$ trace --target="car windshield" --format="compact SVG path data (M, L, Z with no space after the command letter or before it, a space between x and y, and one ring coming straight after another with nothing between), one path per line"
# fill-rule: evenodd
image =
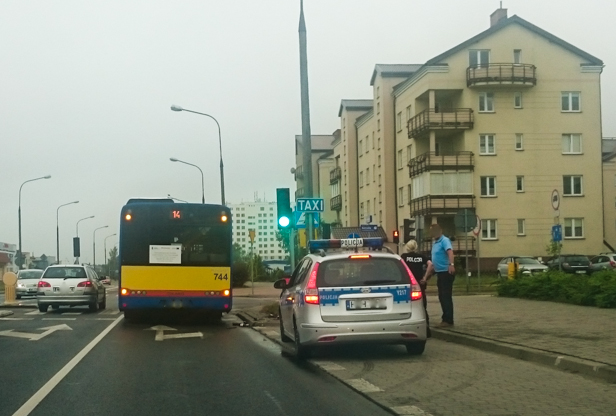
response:
M54 268L49 268L44 272L43 278L87 278L86 273L84 269L79 267L52 267Z
M40 271L36 270L37 271L23 271L19 272L18 277L19 280L28 279L38 279L43 275L43 271L41 269Z
M538 260L531 258L525 257L521 257L517 259L518 264L533 265L541 265L541 264Z
M326 261L320 264L317 280L318 287L343 287L366 286L410 284L408 273L400 261L393 258L370 258L368 259L343 259Z
M568 256L564 257L564 259L565 262L572 262L587 263L590 261L584 256Z

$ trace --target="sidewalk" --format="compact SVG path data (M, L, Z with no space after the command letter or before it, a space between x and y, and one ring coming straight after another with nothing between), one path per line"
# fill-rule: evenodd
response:
M279 299L281 290L273 287L274 282L254 282L254 297L263 298ZM251 282L246 282L245 287L239 288L233 288L233 297L249 297L253 296L252 291Z

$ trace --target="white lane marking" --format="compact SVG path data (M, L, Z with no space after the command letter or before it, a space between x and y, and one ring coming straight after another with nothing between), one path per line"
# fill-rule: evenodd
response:
M29 320L34 320L34 318L9 318L3 317L5 318L0 318L1 321L12 321Z
M399 415L418 416L432 416L432 415L415 406L401 406L399 407L395 407L391 408L395 413Z
M80 315L83 313L81 312L62 312L61 315L63 315L64 317L64 315L68 316L73 315Z
M14 312L9 310L7 311L0 311L0 317L4 317L13 315L14 313Z
M118 310L106 310L101 312L100 311L99 315L116 315L120 313L120 311Z
M273 402L278 409L280 413L280 414L286 416L287 414L284 410L280 401L269 392L268 391L264 391L265 395Z
M31 341L37 341L57 331L64 330L73 330L69 326L65 324L51 326L49 327L39 328L39 330L43 330L44 332L40 334L15 331L11 329L12 330L1 331L0 336L5 336L19 338L25 338Z
M343 380L347 383L352 387L359 391L363 393L372 393L385 391L380 388L370 383L364 379L351 379L349 380Z
M106 328L74 357L57 373L44 385L13 414L13 416L28 416L36 407L70 372L124 317L120 316Z
M88 320L105 321L113 321L117 318L85 318Z
M44 312L37 311L33 311L31 312L25 313L25 315L43 315L46 313Z
M187 333L176 334L164 335L164 331L177 331L177 329L169 327L162 325L158 325L144 330L151 330L156 331L155 337L155 341L162 341L168 339L191 338L196 337L203 338L203 333L199 332Z
M324 370L327 371L341 371L346 370L345 368L333 362L325 361L313 361L313 362Z
M73 321L77 319L78 318L63 318L57 317L59 318L42 318L42 320L49 321L57 321L55 320L64 321Z

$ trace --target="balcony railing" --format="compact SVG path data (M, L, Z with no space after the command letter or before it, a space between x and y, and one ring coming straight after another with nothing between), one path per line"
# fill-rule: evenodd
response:
M341 211L342 205L342 199L341 195L339 195L332 198L331 197L330 203L330 207L332 211Z
M341 179L341 171L340 167L336 167L330 171L330 184L333 184L337 182Z
M452 247L455 255L460 255L465 253L467 246L467 239L468 241L468 247L469 255L474 256L476 255L476 238L472 236L466 236L456 236L455 238L451 238ZM430 253L432 248L433 242L432 240L428 238L423 241L419 242L419 252Z
M304 178L303 171L303 166L298 166L295 171L294 176L295 174L295 180L301 180Z
M537 84L536 71L536 66L528 64L516 64L508 63L502 64L493 63L485 65L467 68L467 87L473 86L488 85L492 86L497 85L510 85L533 86Z
M474 166L474 156L473 152L467 151L445 154L438 154L435 152L428 152L414 158L408 163L409 169L409 175L411 178L419 175L427 171L438 170L442 171L447 170L473 170Z
M425 110L415 116L409 120L407 125L409 138L415 137L425 132L432 130L451 130L472 129L474 122L473 110L469 108L457 108L459 109L441 110L431 109Z
M304 188L300 188L296 190L295 195L296 199L299 198L303 198L305 194Z
M421 215L443 215L454 214L460 209L475 207L475 195L429 195L411 200L410 207L410 216L415 217Z

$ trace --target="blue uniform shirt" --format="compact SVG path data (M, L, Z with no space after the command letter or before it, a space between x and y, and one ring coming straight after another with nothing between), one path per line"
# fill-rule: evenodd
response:
M452 249L451 240L443 235L439 239L434 241L431 252L432 260L434 266L435 272L439 273L448 271L450 263L449 258L447 251Z

